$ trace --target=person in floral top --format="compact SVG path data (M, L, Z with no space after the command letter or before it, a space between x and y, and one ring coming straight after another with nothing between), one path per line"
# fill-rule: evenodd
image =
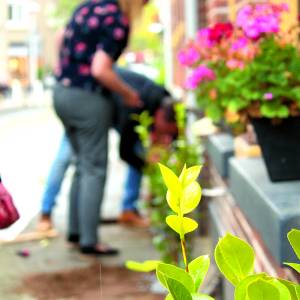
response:
M98 241L98 228L100 211L106 176L108 146L107 142L108 132L112 117L112 109L111 92L116 92L121 96L125 104L132 107L140 107L142 103L137 92L119 78L113 68L113 64L120 56L127 44L130 30L130 26L140 13L146 0L90 0L84 2L76 8L61 36L59 51L59 64L56 70L57 84L54 90L54 107L57 114L64 126L76 157L76 168L73 179L70 194L68 237L69 242L79 243L80 251L85 254L108 255L115 255L118 251Z

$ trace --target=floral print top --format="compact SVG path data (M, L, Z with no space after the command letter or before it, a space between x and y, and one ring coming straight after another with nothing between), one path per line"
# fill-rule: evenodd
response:
M94 91L102 87L91 74L91 65L93 57L96 51L100 49L104 51L111 57L113 61L116 61L126 46L128 41L129 27L128 19L123 15L116 0L89 0L81 4L75 11L65 29L63 40L60 50L60 56L59 67L56 73L57 80L64 86L79 87L90 91Z

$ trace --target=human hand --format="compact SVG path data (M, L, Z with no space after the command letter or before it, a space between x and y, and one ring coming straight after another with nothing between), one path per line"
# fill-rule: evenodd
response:
M125 104L130 107L134 107L138 108L143 106L143 104L140 98L138 93L135 91L131 89L130 88L124 97L123 96L124 102Z

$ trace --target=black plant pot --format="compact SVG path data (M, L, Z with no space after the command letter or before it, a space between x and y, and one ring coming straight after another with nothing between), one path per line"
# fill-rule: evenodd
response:
M258 142L261 148L266 167L271 181L276 182L281 181L300 180L300 117L291 117L289 118L280 120L280 124L272 124L271 120L267 118L253 118L251 121L255 130Z

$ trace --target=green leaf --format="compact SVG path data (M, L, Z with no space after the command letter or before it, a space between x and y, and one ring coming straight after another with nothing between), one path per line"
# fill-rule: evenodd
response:
M215 259L219 269L230 282L235 286L242 280L249 275L253 274L254 266L254 251L250 245L244 241L228 233L226 236L220 239L215 249Z
M197 207L200 202L201 198L201 188L199 184L195 181L194 181L189 184L189 185L184 188L183 188L181 201L180 202L180 211L182 214L186 214L191 212L192 211Z
M165 183L168 189L167 196L167 200L170 207L175 213L179 213L179 198L181 189L181 185L178 177L174 174L172 170L161 164L159 164L160 170Z
M140 262L132 261L128 260L130 261L126 261L125 266L129 269L133 271L140 272L150 272L155 270L157 266L160 261L156 260L148 260L141 263Z
M279 279L280 283L284 285L288 288L289 292L290 292L291 300L300 300L300 286L296 284L293 282L287 280Z
M281 300L280 298L280 294L277 288L272 284L263 279L259 279L249 284L248 291L248 299L251 300Z
M184 165L184 168L179 178L179 179L181 182L182 188L186 187L187 186L198 179L202 166L194 166L187 169L186 169Z
M271 283L276 287L279 292L280 296L280 300L291 300L291 296L288 288L284 285L278 280L274 278L270 278L272 279L268 282Z
M253 282L259 279L263 279L268 277L267 276L265 273L261 273L259 274L251 275L242 280L236 287L234 295L234 299L237 300L246 300L247 298L247 294L248 286Z
M295 253L299 260L300 258L300 230L294 229L293 229L288 233L287 237Z
M205 294L198 293L196 294L197 293L192 293L192 299L195 300L213 300L215 299L210 296Z
M208 255L204 255L198 257L189 263L189 266L188 264L190 274L192 277L194 281L195 287L195 291L196 293L199 289L208 271L210 264L210 259Z
M174 300L192 300L192 298L191 293L187 290L185 286L177 280L170 278L166 276L165 278L168 288L168 289Z
M176 232L180 235L180 238L183 239L184 235L195 230L198 226L198 223L192 219L185 217L180 217L175 215L171 215L166 218L166 222L168 225L170 227Z
M166 296L165 300L174 300L174 299L170 293Z
M294 269L295 270L299 273L300 273L300 264L294 263L285 263L285 265L287 265Z
M168 285L166 281L166 277L176 280L180 277L180 281L190 293L194 291L194 283L191 276L184 270L173 265L169 264L159 263L156 269L156 274L158 279L161 283L162 285L168 289Z
M179 194L170 190L168 190L166 195L166 199L169 206L175 213L179 214L180 212L180 201Z

